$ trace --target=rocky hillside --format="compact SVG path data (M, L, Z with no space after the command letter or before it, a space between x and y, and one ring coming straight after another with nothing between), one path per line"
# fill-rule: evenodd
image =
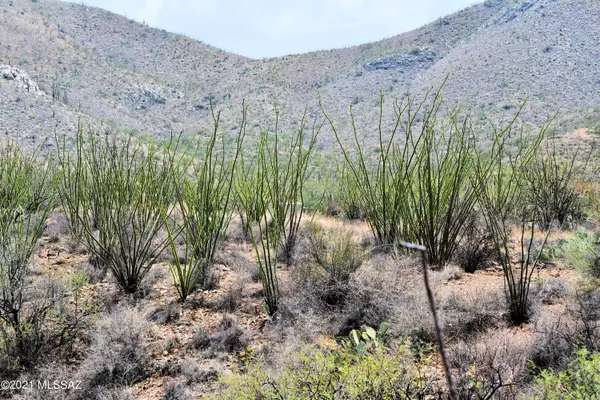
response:
M460 106L470 110L477 120L506 117L527 97L530 103L523 117L534 124L561 107L561 122L572 128L591 124L600 119L600 2L593 0L488 0L416 30L382 41L349 48L261 60L253 60L217 49L186 37L151 28L101 9L53 0L0 0L0 134L23 139L34 145L58 132L73 132L80 117L90 123L149 137L164 137L170 130L192 132L204 129L210 122L209 100L223 110L226 128L234 128L244 100L251 105L250 127L256 130L272 126L274 105L281 109L283 129L294 129L306 108L310 117L320 117L316 99L320 92L325 107L347 128L348 108L352 103L359 125L374 128L380 91L389 96L399 96L408 92L418 95L450 76L445 89L448 106Z

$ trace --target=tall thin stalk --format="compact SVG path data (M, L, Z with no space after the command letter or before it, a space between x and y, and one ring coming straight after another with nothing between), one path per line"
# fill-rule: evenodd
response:
M209 276L217 246L230 221L231 215L231 203L233 180L237 163L241 153L242 145L246 130L246 116L247 108L243 106L242 121L238 132L236 149L231 160L226 152L224 137L220 150L216 147L219 131L220 113L212 113L214 128L207 142L199 165L192 162L190 171L177 174L181 179L176 188L179 218L172 218L173 222L166 221L167 230L174 261L170 268L180 297L184 302L198 284L205 285ZM185 254L182 261L177 254L176 239L179 234L184 238Z
M272 136L265 132L261 135L252 175L239 175L242 182L237 184L238 196L244 209L262 210L263 214L257 219L256 228L249 231L258 261L267 311L271 315L277 311L279 292L277 278L277 265L279 258L288 263L291 261L303 212L303 189L310 172L309 163L321 125L314 125L310 135L306 135L306 118L302 119L298 132L291 139L289 148L280 153L280 135L278 131L279 112L276 111L275 129Z

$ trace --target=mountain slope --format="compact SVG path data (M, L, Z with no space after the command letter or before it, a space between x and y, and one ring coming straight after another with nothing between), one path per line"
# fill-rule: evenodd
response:
M597 74L600 57L600 5L594 0L488 0L416 30L379 42L348 48L261 60L253 60L217 49L186 37L151 28L103 10L54 0L0 0L0 62L20 69L39 85L42 95L29 93L13 81L0 79L1 106L0 134L35 137L32 142L58 131L73 131L78 117L83 115L87 121L134 133L163 137L171 130L191 132L210 124L209 100L224 112L225 125L234 129L244 100L251 105L251 129L272 127L274 105L281 109L282 129L294 129L306 108L310 117L320 117L316 97L321 94L325 108L344 124L347 120L348 106L352 104L358 120L369 129L374 128L380 90L391 97L410 92L421 96L429 87L438 85L450 74L444 93L450 106L461 104L480 118L507 115L527 96L531 100L524 118L534 123L562 106L564 117L577 116L565 122L571 127L585 124L584 118L596 117L600 88L600 79Z

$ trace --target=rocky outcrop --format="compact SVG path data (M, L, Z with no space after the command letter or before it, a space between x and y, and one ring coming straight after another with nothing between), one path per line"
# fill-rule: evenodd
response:
M46 95L39 87L37 83L30 78L28 74L18 68L12 67L9 65L0 65L0 78L9 81L13 81L17 83L17 85L25 89L29 92L41 95Z
M154 87L150 86L144 86L142 87L132 87L125 89L125 94L128 101L130 103L138 110L144 110L149 108L155 105L162 105L166 103L166 99L163 95L160 90Z
M393 56L373 61L363 66L366 71L382 70L403 69L414 67L426 68L433 64L436 58L436 53L433 51L425 49L424 50L416 49L410 53Z

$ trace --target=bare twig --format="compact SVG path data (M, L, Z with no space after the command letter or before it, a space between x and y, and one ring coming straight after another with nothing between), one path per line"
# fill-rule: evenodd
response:
M424 281L430 308L434 321L437 339L439 347L448 387L451 399L455 400L458 399L451 373L445 350L443 334L439 321L435 305L435 300L431 288L429 284L427 263L426 258L426 250L425 246L404 242L400 242L401 246L409 250L420 251Z

